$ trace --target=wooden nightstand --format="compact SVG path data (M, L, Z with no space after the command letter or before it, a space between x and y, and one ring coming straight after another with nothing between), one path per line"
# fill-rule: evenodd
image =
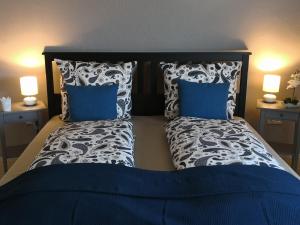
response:
M45 105L42 101L38 101L37 105L33 106L24 106L22 102L12 103L12 111L6 112L0 111L0 138L2 154L3 163L4 171L7 172L7 160L10 151L21 150L25 149L26 145L16 146L11 147L7 146L6 141L5 129L5 125L16 123L26 123L32 124L35 132L37 134L41 128L42 128L46 121L45 117L47 109Z
M265 123L269 120L277 120L282 121L286 120L295 122L294 140L295 148L293 152L292 159L292 163L291 167L296 171L297 169L298 161L300 150L300 108L286 108L283 102L284 101L278 101L275 103L269 104L271 103L265 103L261 100L263 99L258 99L257 102L257 107L260 111L259 132L262 136L264 133Z

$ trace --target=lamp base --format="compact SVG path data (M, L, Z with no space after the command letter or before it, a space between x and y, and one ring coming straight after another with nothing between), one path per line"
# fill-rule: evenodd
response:
M263 97L263 101L266 103L276 103L276 95L272 94L265 94Z
M23 100L24 105L27 106L33 106L37 104L37 98L33 96L27 96L29 97L25 97Z

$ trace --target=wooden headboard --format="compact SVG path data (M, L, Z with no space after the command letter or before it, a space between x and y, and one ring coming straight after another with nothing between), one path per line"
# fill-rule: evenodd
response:
M45 56L45 65L47 81L48 106L49 118L50 118L61 113L61 101L60 94L54 91L53 68L52 64L55 58L70 60L105 62L137 61L138 65L133 77L132 104L132 115L142 115L146 116L155 115L163 115L164 109L163 80L163 73L159 66L159 62L163 61L170 62L189 63L187 62L197 63L221 61L242 61L242 67L240 83L240 90L237 96L237 104L235 112L236 116L244 117L246 97L247 83L248 65L250 52L244 51L208 52L58 52L46 51L42 54Z

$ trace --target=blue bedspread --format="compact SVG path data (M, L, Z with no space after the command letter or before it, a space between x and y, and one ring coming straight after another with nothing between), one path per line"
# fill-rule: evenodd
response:
M220 224L225 225L292 225L300 224L300 181L283 171L266 167L231 165L193 168L174 172L154 172L114 165L94 164L75 164L71 165L54 165L40 168L27 172L8 184L0 188L0 225L7 225L68 225L72 224L81 225L179 225L216 225Z

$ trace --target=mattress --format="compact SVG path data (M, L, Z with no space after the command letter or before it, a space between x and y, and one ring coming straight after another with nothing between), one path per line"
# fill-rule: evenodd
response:
M136 167L147 170L166 171L175 170L172 161L168 143L166 138L165 129L166 119L162 116L136 116L131 120L133 121L135 138L135 163ZM36 156L40 151L49 133L52 132L64 124L57 115L49 121L29 145L18 159L0 181L0 185L3 185L29 169L29 167L34 160ZM299 179L299 177L290 167L263 139L249 124L248 125L255 135L260 139L267 149L279 163L281 167Z

